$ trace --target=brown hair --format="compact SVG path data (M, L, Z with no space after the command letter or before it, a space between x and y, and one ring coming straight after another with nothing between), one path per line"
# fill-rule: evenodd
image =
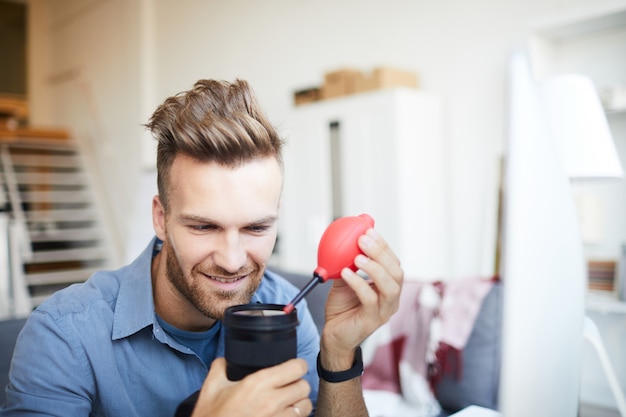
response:
M191 90L179 93L166 99L154 112L146 126L158 141L157 150L157 185L163 206L167 211L168 203L167 191L170 169L177 154L182 153L201 161L213 162L232 167L258 158L273 157L282 165L281 149L283 141L262 111L257 102L253 90L246 81L236 80L232 83L214 80L198 80Z

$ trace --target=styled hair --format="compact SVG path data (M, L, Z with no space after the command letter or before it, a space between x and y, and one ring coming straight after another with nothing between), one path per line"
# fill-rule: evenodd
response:
M248 82L236 79L233 83L215 80L198 80L191 90L182 92L166 99L155 111L146 125L158 142L157 149L157 185L162 204L167 211L169 205L168 196L169 174L175 157L179 154L184 154L202 162L216 162L222 165L232 167L260 158L275 157L282 167L282 159L281 150L283 141L262 111Z

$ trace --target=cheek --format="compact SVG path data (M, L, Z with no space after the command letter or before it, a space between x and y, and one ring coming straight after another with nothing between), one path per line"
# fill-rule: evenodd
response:
M183 234L179 236L173 235L168 235L170 244L178 259L178 261L183 271L188 272L196 265L201 263L209 255L205 249L209 247L206 241L204 242L196 236Z
M248 252L250 257L256 262L260 264L265 264L268 260L272 254L276 238L276 234L271 236L266 236L254 239L248 247Z

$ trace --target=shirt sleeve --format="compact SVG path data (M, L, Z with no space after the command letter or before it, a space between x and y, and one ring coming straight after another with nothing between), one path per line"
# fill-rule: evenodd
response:
M317 328L314 322L305 300L303 300L297 305L300 324L298 330L298 357L305 359L308 365L308 370L305 378L309 383L311 388L310 397L313 403L313 408L315 411L319 387L319 379L316 366L317 355L319 351L320 339Z
M9 383L6 390L7 400L5 407L0 412L0 417L19 416L56 416L60 417L73 416L89 416L91 412L93 395L95 388L86 356L77 336L68 330L67 317L54 319L49 314L35 310L30 316L17 340L9 375Z

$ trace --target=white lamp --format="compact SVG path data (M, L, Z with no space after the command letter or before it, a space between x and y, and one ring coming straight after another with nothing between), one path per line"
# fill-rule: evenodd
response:
M577 74L560 74L548 78L540 84L540 91L544 107L546 121L556 142L557 152L562 160L564 168L569 177L572 181L595 179L618 179L623 177L623 171L598 94L592 82L588 77Z
M575 74L561 74L549 78L540 84L540 93L544 108L544 116L552 137L555 142L558 155L562 161L564 169L570 180L575 182L593 180L614 180L623 178L623 171L599 96L591 80L586 76ZM585 317L584 330L583 335L591 344L597 353L621 415L626 417L626 399L611 365L598 330L595 324L589 317ZM582 229L584 241L584 226Z
M509 69L507 159L504 188L502 251L502 275L504 284L502 354L499 400L503 416L573 416L577 414L580 395L580 372L582 368L583 333L589 338L589 326L585 316L586 272L581 234L572 192L571 178L612 178L623 175L610 135L599 138L599 133L608 129L600 107L590 111L588 106L598 100L595 91L590 95L579 78L561 75L549 79L539 85L531 75L526 51L518 51L512 56ZM574 163L576 155L584 157L584 164Z
M623 177L623 171L600 99L591 79L581 74L559 74L548 78L540 84L540 93L543 106L543 115L551 134L551 139L555 141L557 152L567 175L574 184L580 186L574 188L577 208L581 224L582 241L587 244L593 244L601 240L604 233L604 224L602 216L602 202L593 194L580 187L591 182L619 179Z

